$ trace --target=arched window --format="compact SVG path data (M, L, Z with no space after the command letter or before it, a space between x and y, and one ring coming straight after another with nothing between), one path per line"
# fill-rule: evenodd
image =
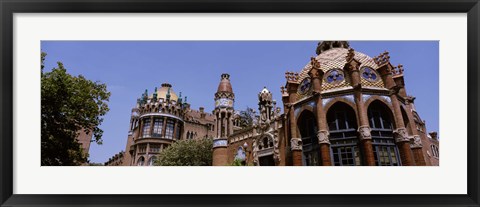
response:
M275 166L275 162L273 156L274 151L272 150L274 149L273 144L273 138L266 136L257 141L258 147L258 152L259 165L262 166Z
M238 147L237 152L235 156L235 159L242 161L245 161L246 157L246 153L245 153L243 148L242 147Z
M152 156L149 160L148 162L148 166L153 166L154 165L156 160L157 160L157 157L156 156Z
M305 110L300 114L298 121L298 126L302 140L303 156L303 165L310 166L315 166L321 164L320 159L320 148L318 143L318 139L316 133L318 130L316 124L316 120L314 115L311 111Z
M344 103L338 102L333 105L329 110L327 114L327 120L329 128L331 147L331 152L334 165L339 166L355 166L362 165L362 157L360 151L359 145L359 141L357 135L357 126L355 112L351 107Z
M393 116L389 108L383 103L379 101L372 102L368 108L369 123L372 130L371 132L372 138L372 145L374 152L376 166L397 166L401 165L399 153L393 137L393 126L392 119L393 121Z
M143 166L145 161L145 159L143 156L139 158L137 162L137 166Z

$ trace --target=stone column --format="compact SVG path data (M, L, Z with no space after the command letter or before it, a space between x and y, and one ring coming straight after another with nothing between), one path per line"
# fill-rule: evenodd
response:
M393 109L394 116L395 120L395 130L393 131L396 143L399 149L402 162L402 165L410 166L415 164L409 142L410 140L408 136L407 131L404 125L404 121L402 116L399 102L397 97L399 86L396 85L392 75L392 71L394 68L389 61L389 53L385 52L374 58L374 61L380 66L377 70L380 74L384 83L385 87L390 90L390 97Z
M360 70L359 69L361 63L354 58L355 54L353 49L350 49L348 54L346 58L347 59L347 63L344 68L348 73L351 79L351 84L354 89L354 98L356 106L357 112L357 116L359 121L358 134L359 132L360 145L362 149L363 153L363 159L364 165L373 166L375 165L375 156L373 152L372 140L371 133L371 129L369 125L368 116L364 103L361 84Z
M359 137L363 151L363 159L365 163L365 165L371 166L375 166L375 156L373 150L371 131L369 124L367 110L365 107L361 91L356 91L355 94L355 100L357 108L357 112L358 118L360 123L358 124L360 125L358 129Z
M154 117L152 116L150 116L150 130L149 128L150 133L150 137L152 137L153 133L153 131L154 125L153 127L154 121Z
M233 112L232 112L230 113L229 114L229 135L233 134Z
M422 143L420 135L418 133L414 119L412 112L411 104L413 104L414 97L407 97L406 100L406 104L407 108L406 112L409 122L409 126L405 126L410 128L412 132L412 136L410 139L414 141L410 145L411 149L414 156L415 164L415 165L420 166L424 166L427 164L426 163L422 149Z
M291 148L293 159L293 165L296 166L303 166L302 156L303 158L302 151L302 142L301 138L292 138L291 141Z
M177 139L177 134L178 120L175 120L174 128L173 135L173 139Z
M323 106L321 94L323 78L324 73L320 68L320 64L316 59L312 57L311 62L312 68L309 74L312 80L313 90L316 95L316 110L317 126L319 130L317 133L317 136L320 147L321 161L323 166L330 166L332 165L330 152L330 148L329 133L327 125L326 115L324 111Z
M226 133L227 128L226 119L226 115L227 115L225 111L222 110L222 133L221 137L223 138L226 137L227 131Z
M167 117L164 117L164 119L162 129L162 134L163 138L166 138L166 129L167 121Z
M220 132L221 128L220 115L219 111L218 113L217 111L216 118L217 116L216 125L216 136L217 138L221 136L221 130Z
M143 136L143 124L144 120L143 122L144 119L140 119L139 127L139 131L138 135L139 133L139 138L142 138Z
M291 148L293 159L293 165L296 166L302 166L303 164L302 159L303 155L302 148L302 141L299 135L296 120L294 111L295 111L293 104L296 100L297 97L296 94L298 86L298 83L289 82L288 84L287 82L287 87L289 95L289 103L290 107L289 113L291 137Z
M404 121L402 116L399 102L397 98L397 96L394 91L392 91L392 95L390 96L394 112L396 129L393 131L394 133L396 143L399 149L402 162L402 165L411 166L415 164L414 162L414 158L412 156L412 152L410 148L410 140L408 136L407 131L404 125Z

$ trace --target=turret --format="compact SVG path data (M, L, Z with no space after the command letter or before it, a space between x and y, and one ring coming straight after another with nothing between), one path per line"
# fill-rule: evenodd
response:
M227 165L227 150L228 136L233 133L233 126L234 104L234 95L230 81L230 74L222 74L220 82L214 99L215 101L215 108L214 112L216 119L216 127L217 125L216 134L213 144L213 166L223 166Z

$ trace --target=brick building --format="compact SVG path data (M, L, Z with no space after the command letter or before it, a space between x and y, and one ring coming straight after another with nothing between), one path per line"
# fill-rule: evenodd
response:
M316 51L317 55L299 72L289 72L285 73L286 83L281 89L284 115L280 111L272 97L271 92L265 88L258 95L260 118L254 126L237 131L220 130L214 140L214 165L224 165L230 163L235 159L239 159L250 165L288 165L301 166L320 165L351 166L368 165L372 166L429 165L439 165L439 142L436 132L428 134L424 123L414 107L414 97L408 95L404 82L403 65L392 66L388 52L383 53L376 57L372 58L349 47L348 41L325 41L319 43ZM220 121L216 123L228 129L231 122L224 120L234 108L217 104L215 110ZM233 90L228 90L231 95L233 101ZM222 92L219 87L217 94Z
M206 113L202 107L198 111L190 109L190 105L175 94L170 84L164 84L152 94L144 93L132 111L129 134L123 162L124 165L151 165L158 153L176 140L209 137L213 138L213 165L220 166L229 165L236 159L247 165L264 166L282 166L286 165L303 166L321 165L330 166L361 166L439 165L439 141L436 132L427 133L425 123L420 117L414 106L414 97L408 95L404 80L402 65L391 65L389 54L385 52L373 58L352 49L347 41L323 41L318 44L315 56L298 72L285 72L286 82L281 88L282 104L277 107L277 101L272 99L272 94L266 87L258 93L258 115L251 126L240 126L238 112L234 110L235 94L228 74L222 74L218 88L214 96L215 108L212 114Z

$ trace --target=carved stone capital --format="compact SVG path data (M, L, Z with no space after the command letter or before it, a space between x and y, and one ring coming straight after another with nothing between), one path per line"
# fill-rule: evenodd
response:
M421 137L419 135L415 135L411 138L411 142L410 144L411 148L422 148L423 146L422 142L421 141Z
M393 131L395 139L395 140L397 143L400 142L406 142L410 141L409 137L408 136L406 128L398 128Z
M367 139L371 140L372 139L371 132L371 128L369 126L365 125L358 127L358 132L360 136L360 140L362 141L365 140L369 140Z
M291 141L291 150L293 151L297 150L301 151L302 149L302 143L303 145L301 138L292 138Z
M325 130L321 130L317 132L317 136L319 144L330 144L329 137L329 132Z

